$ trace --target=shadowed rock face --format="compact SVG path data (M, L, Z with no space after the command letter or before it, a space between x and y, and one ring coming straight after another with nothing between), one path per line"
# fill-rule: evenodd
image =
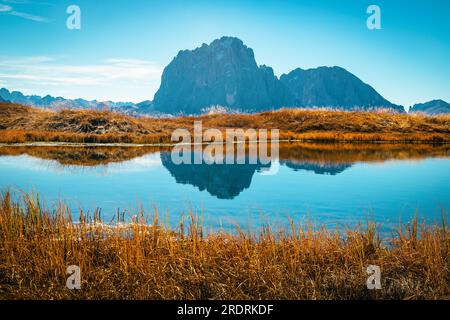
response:
M319 68L305 70L298 68L286 75L282 75L280 80L288 89L292 96L292 100L287 104L291 106L314 107L329 107L351 109L356 108L367 109L384 107L393 109L399 112L404 112L403 107L395 105L386 100L371 87L363 82L353 74L342 68L338 67L319 67Z
M347 109L358 108L364 109L381 108L391 108L404 113L403 107L394 105L385 99L371 87L343 68L335 67L322 67L307 70L297 69L279 79L274 74L272 68L265 66L258 66L255 60L253 50L244 45L242 41L236 38L228 37L222 37L209 45L203 44L199 49L181 51L164 70L161 81L161 85L154 98L153 105L154 109L161 112L170 113L198 114L204 109L215 105L219 105L243 111L261 111L285 107L330 107Z
M154 98L154 108L159 111L170 113L199 113L202 109L215 105L227 106L232 108L250 110L269 109L279 107L283 99L284 89L275 76L271 68L264 66L258 67L255 60L253 50L244 45L242 41L236 38L224 37L214 41L209 45L204 44L199 48L192 51L187 50L181 51L164 70L160 87Z
M428 102L417 104L416 104L411 108L410 112L422 112L426 114L432 115L445 114L450 114L450 104L442 100L433 100Z

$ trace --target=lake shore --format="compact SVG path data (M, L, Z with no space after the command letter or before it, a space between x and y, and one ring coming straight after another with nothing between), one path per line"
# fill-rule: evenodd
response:
M271 138L271 129L279 129L279 140L296 141L368 143L450 143L450 115L428 116L420 114L400 114L387 111L370 112L293 109L285 109L255 114L220 114L169 118L133 117L107 111L79 110L51 110L34 108L11 104L0 103L0 143L9 144L42 143L112 144L155 145L163 145L175 143L171 139L172 133L177 129L185 129L192 133L195 122L201 121L203 130L213 128L225 133L227 129L265 129L269 131L267 139Z
M157 214L138 212L132 223L122 224L120 218L111 225L102 224L99 214L83 215L79 221L72 221L70 212L64 204L51 208L45 208L39 196L24 194L18 199L8 193L2 193L0 200L0 299L448 299L450 295L448 284L450 280L450 233L443 213L442 224L432 226L418 223L416 219L400 226L391 238L381 241L377 227L373 224L351 230L329 230L308 224L300 226L292 222L290 228L283 230L271 229L268 225L257 232L250 232L239 229L234 232L220 231L210 234L205 233L199 218L192 213L180 221L179 229L169 229ZM81 269L81 290L69 290L66 286L68 266L74 265ZM371 265L379 266L381 271L381 290L369 290L366 285L369 276L365 270Z

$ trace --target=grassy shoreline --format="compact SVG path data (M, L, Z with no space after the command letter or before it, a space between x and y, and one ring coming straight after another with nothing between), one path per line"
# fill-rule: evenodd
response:
M194 121L202 121L203 129L214 128L224 131L229 128L256 129L280 129L280 140L287 140L331 142L368 142L437 143L450 142L450 115L428 116L417 114L399 114L386 111L368 112L292 109L286 109L255 114L223 114L194 116L186 116L175 118L137 118L107 111L77 110L45 110L11 104L0 103L0 143L55 142L90 143L115 143L160 144L171 143L171 134L175 129L184 128L192 132Z
M169 229L156 213L147 215L138 211L135 221L130 224L117 223L109 226L103 224L97 215L90 216L84 215L79 222L72 221L69 209L63 204L53 208L45 208L38 196L24 194L18 199L6 192L0 198L0 299L450 299L450 232L445 222L445 213L441 226L429 226L412 221L399 227L398 232L385 242L380 240L376 227L372 224L360 229L335 231L292 224L289 230L273 230L268 226L256 232L239 231L232 233L224 231L206 235L198 218L193 214L181 220L179 229ZM379 265L382 273L382 290L368 290L366 286L368 265ZM66 268L70 265L78 265L81 270L81 290L68 290L65 286L67 277Z

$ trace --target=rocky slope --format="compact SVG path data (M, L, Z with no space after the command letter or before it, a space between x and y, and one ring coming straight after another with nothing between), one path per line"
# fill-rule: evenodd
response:
M270 67L263 66L259 67L256 63L253 50L244 45L242 41L236 38L224 37L214 41L209 45L204 44L199 48L192 51L188 50L180 51L170 64L164 69L160 87L154 98L153 104L155 109L162 112L191 114L199 113L205 108L216 105L249 111L277 108L281 106L283 101L284 88L278 81Z
M239 39L231 37L222 37L208 45L204 44L197 49L181 51L164 70L160 87L155 96L153 103L154 110L167 113L173 113L196 114L209 107L217 105L248 112L269 110L284 107L328 107L346 109L363 109L390 108L400 112L404 112L403 107L395 105L386 100L371 87L343 68L337 67L322 67L307 70L297 69L278 79L270 67L257 65L253 50L249 48Z
M403 107L395 105L385 99L369 85L363 82L353 74L342 68L336 67L322 67L305 70L298 68L286 75L281 76L280 80L287 88L294 98L288 102L288 106L314 107L327 107L349 109L355 109L359 108L363 109L380 108L384 107L393 109L400 112L404 111Z
M421 112L430 115L446 114L450 114L450 104L442 100L433 100L428 102L417 104L413 106L412 106L409 112L415 113L417 112Z

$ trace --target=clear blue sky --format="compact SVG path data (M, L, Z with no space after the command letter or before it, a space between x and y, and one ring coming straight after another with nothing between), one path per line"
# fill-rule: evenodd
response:
M412 104L438 98L450 101L450 1L441 0L326 0L286 1L242 0L212 1L198 0L186 1L116 0L101 1L93 0L0 0L0 86L30 94L47 94L105 100L140 101L152 98L159 86L162 70L181 49L192 49L224 35L240 37L248 47L254 48L257 63L271 66L278 76L298 67L307 68L338 65L345 68L371 85L391 102L408 106ZM81 30L67 30L66 25L66 8L73 3L81 8ZM381 8L381 30L370 30L366 28L367 8L372 3Z

